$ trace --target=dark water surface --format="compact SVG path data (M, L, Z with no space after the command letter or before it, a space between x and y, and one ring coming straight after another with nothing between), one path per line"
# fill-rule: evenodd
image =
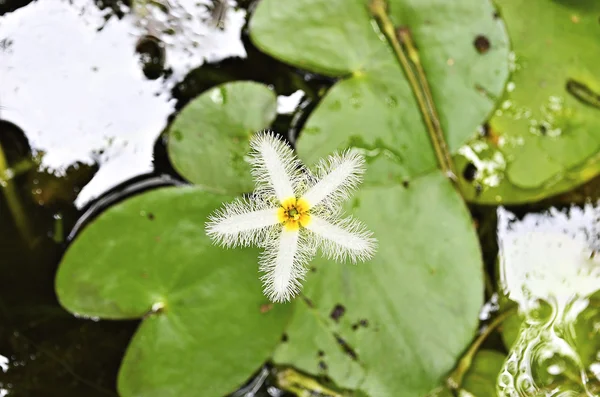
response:
M204 7L211 2L179 1L190 6L175 11L193 16L189 26L166 18L134 16L127 1L101 0L0 0L0 183L3 193L0 197L0 396L116 396L115 379L126 347L139 321L101 321L74 317L59 306L54 291L54 275L69 238L107 206L139 191L167 184L183 183L168 161L161 133L177 111L200 93L220 83L236 80L253 80L270 85L281 98L279 114L272 128L293 140L313 106L334 81L297 70L260 53L247 38L246 21L254 1L241 1L227 9L221 25L212 19L218 15ZM493 208L473 207L491 282L495 279L496 238L495 213ZM513 208L519 214L598 196L597 181L575 192L532 207ZM273 386L270 377L260 377L258 396L282 396ZM502 349L499 339L486 342L491 346ZM236 395L247 395L256 383Z

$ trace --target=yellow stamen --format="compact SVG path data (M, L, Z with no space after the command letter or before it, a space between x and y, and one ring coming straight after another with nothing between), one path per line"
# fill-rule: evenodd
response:
M305 227L310 223L309 205L303 198L297 199L295 197L291 197L284 200L278 210L278 220L283 223L287 230L298 230L300 226Z

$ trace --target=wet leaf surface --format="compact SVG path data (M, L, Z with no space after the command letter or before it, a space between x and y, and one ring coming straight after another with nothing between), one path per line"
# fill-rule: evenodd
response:
M232 82L215 87L205 92L182 109L169 129L168 153L174 168L189 181L213 191L229 193L240 193L252 191L253 187L249 164L245 160L249 147L249 140L254 132L267 128L275 118L277 105L276 94L265 85L252 82Z
M56 289L60 301L70 312L110 319L144 318L129 346L120 370L118 386L121 396L183 396L201 389L206 396L219 396L235 390L267 359L280 339L289 316L290 306L281 305L263 313L259 308L266 303L257 274L257 250L224 250L213 245L203 231L206 216L228 198L208 193L199 188L163 188L136 196L107 210L79 236L68 249L57 274Z
M591 179L600 172L600 102L600 78L597 72L600 5L596 0L569 1L529 2L525 8L522 2L514 0L498 0L498 6L512 39L511 67L512 73L504 93L492 118L482 131L483 137L473 141L460 151L465 156L456 156L457 167L462 170L472 161L479 170L474 184L463 181L463 188L469 199L483 203L516 203L533 201L569 190Z

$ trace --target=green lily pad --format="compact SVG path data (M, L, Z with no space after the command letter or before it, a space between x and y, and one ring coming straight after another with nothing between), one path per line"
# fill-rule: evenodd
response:
M298 144L298 151L307 164L312 164L332 151L352 146L363 149L371 165L366 178L368 183L387 184L404 180L435 169L437 164L416 100L397 59L368 12L368 0L263 0L259 4L250 22L251 39L258 48L284 61L305 69L341 78L329 91L308 119ZM405 25L410 28L429 82L450 149L453 153L468 140L493 109L496 97L501 94L508 72L508 39L502 21L494 16L494 9L490 1L472 0L448 1L440 0L391 0L389 6L391 17L396 25ZM479 40L490 44L479 52L474 44Z
M315 270L310 275L302 292L307 300L298 302L287 332L288 339L275 351L274 360L280 364L291 365L311 374L327 374L339 387L360 390L371 396L424 395L442 381L473 337L483 296L482 270L479 247L467 209L449 181L439 171L413 181L408 187L396 186L363 188L357 195L352 206L352 213L365 222L379 240L379 251L371 262L352 266L319 259L311 263Z
M536 200L566 191L600 174L600 76L598 72L600 28L598 22L600 3L594 0L570 1L562 0L524 3L518 0L498 0L497 4L511 36L514 51L511 55L513 72L498 108L485 129L485 136L476 139L460 151L465 155L456 157L457 168L464 169L469 160L480 169L473 184L462 180L462 186L469 199L482 203L518 203ZM481 194L477 193L475 185L482 186Z
M231 194L249 192L254 188L250 173L250 167L244 159L249 150L249 140L256 131L269 127L276 115L277 102L275 93L266 86L255 82L241 81L223 84L208 90L184 107L169 128L168 151L169 157L175 169L190 182L216 192Z
M200 389L203 396L220 396L236 389L268 358L279 341L289 317L291 306L279 305L271 308L263 295L257 268L258 249L227 250L214 246L204 232L204 222L209 213L231 198L209 193L197 187L179 188L158 189L135 196L111 208L102 214L79 235L68 249L60 265L56 280L56 290L60 303L72 313L106 319L128 319L143 318L142 323L129 346L120 370L118 386L121 396L195 396Z

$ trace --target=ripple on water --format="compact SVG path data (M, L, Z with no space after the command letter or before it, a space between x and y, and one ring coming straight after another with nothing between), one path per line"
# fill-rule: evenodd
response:
M575 323L581 314L588 308L590 296L600 289L600 256L594 255L599 245L597 223L600 216L600 208L589 204L582 208L574 208L564 212L553 209L547 214L529 214L521 220L501 207L498 211L498 230L500 253L500 273L502 286L507 297L516 302L524 318L519 335L506 360L497 381L497 390L500 397L543 396L585 396L592 397L596 395L590 388L590 381L600 382L593 370L595 363L585 364L578 352Z

